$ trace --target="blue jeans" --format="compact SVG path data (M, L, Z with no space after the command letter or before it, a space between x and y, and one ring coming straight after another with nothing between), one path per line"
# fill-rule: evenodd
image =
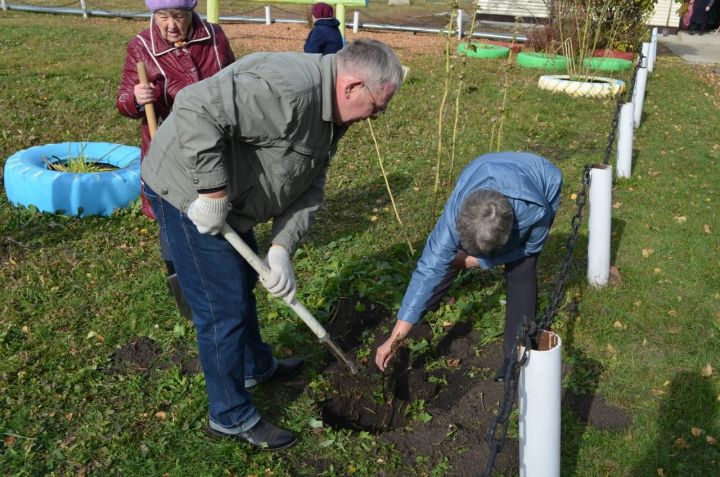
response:
M244 432L256 424L260 417L246 388L271 377L277 367L277 361L273 358L271 347L261 339L253 290L257 280L257 273L221 235L201 234L186 215L145 186L144 191L153 206L161 234L166 234L180 286L192 311L201 363L205 378L209 405L209 425L216 430L231 434ZM239 235L252 249L258 250L252 229Z

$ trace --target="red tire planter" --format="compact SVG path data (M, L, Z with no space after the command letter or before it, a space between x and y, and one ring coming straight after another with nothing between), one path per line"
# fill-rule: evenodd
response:
M623 59L633 61L635 56L633 52L625 52L617 50L613 50L597 49L599 50L594 50L590 56L595 57L603 57Z
M513 54L517 54L518 52L522 51L524 44L516 42L514 44L511 42L492 40L483 39L482 42L485 43L492 44L509 48Z

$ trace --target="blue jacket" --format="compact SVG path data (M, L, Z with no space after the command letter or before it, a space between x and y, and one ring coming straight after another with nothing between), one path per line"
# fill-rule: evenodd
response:
M559 207L562 179L560 170L546 159L530 153L503 152L488 154L478 157L463 170L439 220L427 241L405 294L397 318L414 324L420 320L433 293L447 273L460 246L459 238L456 228L456 218L466 196L479 189L493 189L505 195L513 208L515 219L508 242L491 256L476 256L482 268L486 269L497 265L509 263L540 252L547 237L555 215Z
M317 19L305 42L304 51L306 53L333 54L343 48L343 40L339 28L340 22L334 18L324 18L322 19Z

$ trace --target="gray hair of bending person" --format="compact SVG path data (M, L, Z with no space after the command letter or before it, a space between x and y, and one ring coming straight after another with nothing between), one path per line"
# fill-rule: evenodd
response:
M347 44L336 54L338 69L345 74L352 74L360 78L373 88L378 88L390 84L395 92L399 88L403 80L403 73L400 61L392 49L384 43L370 39L359 39Z
M482 189L470 193L464 200L456 219L456 225L462 249L472 256L488 255L505 245L511 232L514 220L514 214L511 204L505 196L496 190Z

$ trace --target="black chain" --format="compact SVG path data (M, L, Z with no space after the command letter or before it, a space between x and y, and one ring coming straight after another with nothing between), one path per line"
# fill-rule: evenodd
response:
M543 317L538 325L538 329L547 330L555 317L557 313L558 306L564 294L569 277L575 246L578 238L580 227L582 223L583 213L587 200L587 192L590 181L590 165L585 165L583 171L581 181L581 189L576 198L577 210L571 221L572 232L566 241L567 254L562 264L560 272L555 281L555 287L549 304L545 310Z
M502 451L506 442L509 425L509 419L517 393L520 369L525 365L533 345L532 338L537 332L534 321L526 320L524 327L516 337L512 349L511 356L518 356L520 351L520 344L523 343L524 349L521 358L512 362L504 377L503 388L503 398L498 411L488 432L486 438L490 452L482 477L491 477L497 455Z

